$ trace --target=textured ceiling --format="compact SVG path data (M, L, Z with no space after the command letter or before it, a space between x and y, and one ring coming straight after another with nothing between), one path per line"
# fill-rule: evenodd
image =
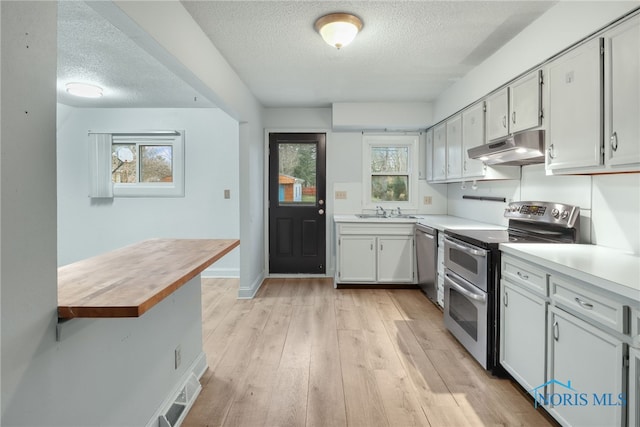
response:
M444 90L495 51L553 5L555 1L371 1L349 2L323 1L228 1L181 1L184 6L263 105L270 107L305 107L328 106L334 102L432 101ZM212 103L179 78L83 1L60 1L58 8L58 101L72 106L95 107L211 107ZM338 51L324 43L313 27L314 21L325 13L345 11L359 15L365 27L352 44ZM72 97L64 91L64 83L70 81L91 81L105 88L105 96L96 100Z
M214 106L211 102L198 93L130 39L85 3L81 1L59 1L58 6L58 68L57 72L58 102L77 107L172 107L181 108L190 107L197 108ZM97 99L79 98L66 93L64 84L77 81L97 84L104 88L104 96Z
M494 52L553 5L552 1L373 1L348 2L318 1L181 1L184 6L264 106L278 107L328 106L333 102L400 101L432 101L450 85ZM348 12L358 15L364 22L364 28L352 44L340 50L327 46L312 27L318 17L331 12Z

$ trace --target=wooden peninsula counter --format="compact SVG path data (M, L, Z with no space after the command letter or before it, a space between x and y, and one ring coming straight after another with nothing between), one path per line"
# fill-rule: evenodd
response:
M106 318L139 317L240 244L238 240L200 239L152 239L58 268L58 315L60 319L83 318Z

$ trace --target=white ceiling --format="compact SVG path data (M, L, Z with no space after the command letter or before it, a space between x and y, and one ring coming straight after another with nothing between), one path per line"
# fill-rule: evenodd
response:
M307 107L328 106L334 102L432 101L448 87L495 51L553 5L555 1L387 1L336 2L332 1L182 1L184 6L263 105L269 107ZM213 105L83 2L59 2L59 63L58 67L59 101L71 105L105 107L205 107ZM352 44L339 50L326 45L313 28L314 20L325 14L338 11L354 13L364 21L364 28ZM68 80L92 80L106 87L105 96L98 100L82 101L69 97L60 86Z

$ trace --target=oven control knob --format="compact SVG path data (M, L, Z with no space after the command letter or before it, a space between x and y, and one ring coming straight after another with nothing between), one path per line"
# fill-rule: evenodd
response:
M569 214L569 212L567 211L563 211L561 215L561 217L564 221L565 220L568 218Z
M558 219L560 215L560 213L558 209L554 208L553 210L552 208L551 214L554 218Z

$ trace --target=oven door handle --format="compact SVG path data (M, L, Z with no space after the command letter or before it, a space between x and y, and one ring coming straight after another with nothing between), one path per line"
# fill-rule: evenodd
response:
M453 246L458 249L475 256L486 257L486 251L482 250L473 249L465 245L460 244L446 237L445 238L445 242Z
M453 277L446 273L445 274L445 281L454 289L463 295L473 300L480 302L485 303L487 298L485 293L475 293L470 290L465 286L455 281Z

